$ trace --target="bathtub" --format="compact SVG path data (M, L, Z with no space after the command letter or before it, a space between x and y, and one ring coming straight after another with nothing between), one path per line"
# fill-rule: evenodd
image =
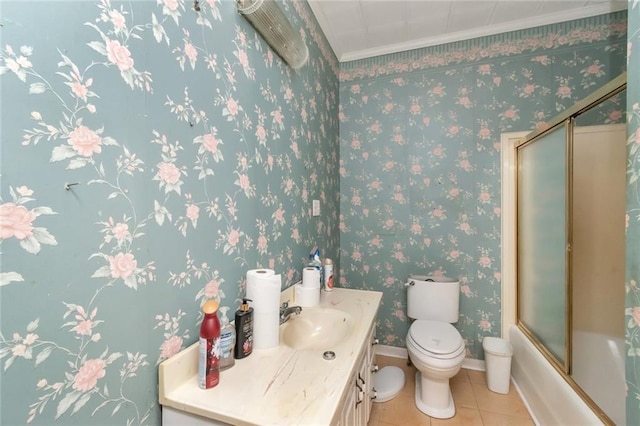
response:
M613 338L602 334L573 330L573 351L572 378L598 405L617 425L626 425L626 389L624 349L624 338Z
M536 425L603 425L602 421L598 417L529 340L516 326L511 326L509 330L509 339L513 347L512 372L512 378L523 399L528 406ZM624 396L622 401L624 405Z

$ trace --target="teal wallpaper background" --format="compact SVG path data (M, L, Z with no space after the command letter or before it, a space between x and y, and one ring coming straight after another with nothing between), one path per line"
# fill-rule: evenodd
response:
M628 28L627 59L628 63L627 86L628 152L627 185L626 272L626 336L625 341L627 350L626 359L627 394L626 413L628 424L640 424L640 269L640 2L636 0L630 0L628 4Z
M200 13L193 10L193 0L127 1L1 1L0 85L1 133L0 237L2 242L0 356L1 425L42 424L159 424L157 364L197 340L200 307L206 298L217 298L232 316L243 293L245 271L265 266L282 273L285 288L298 280L310 249L317 244L323 254L338 260L339 181L338 64L306 3L297 1L280 3L310 49L310 61L296 73L276 56L229 1L200 0ZM312 198L321 199L323 216L311 218L310 207Z
M500 133L544 128L548 120L626 70L626 11L590 18L341 64L340 75L340 219L341 285L385 292L379 315L378 336L383 344L404 347L409 324L406 314L406 293L404 283L410 273L435 274L459 278L461 283L460 320L456 325L466 343L468 358L483 358L481 341L484 336L499 336L501 332L500 185ZM614 123L624 121L625 99L619 97L606 108L597 109L599 123Z
M282 63L228 1L201 0L198 14L190 0L85 1L61 2L0 0L0 242L0 424L160 424L157 396L157 364L197 340L200 307L206 298L216 298L233 313L243 292L245 270L269 266L284 275L284 288L297 281L309 248L316 245L336 262L340 286L384 291L377 334L383 344L403 347L408 324L403 283L410 272L443 274L462 278L461 321L457 324L467 344L467 357L482 358L481 338L500 335L500 132L544 128L548 119L628 68L628 96L611 109L599 111L609 123L629 119L627 259L627 418L630 424L640 423L640 337L640 187L640 95L640 8L637 0L629 0L628 18L624 12L341 64L337 62L305 1L283 1L282 6L310 48L310 62L297 73ZM311 218L310 207L312 198L321 199L323 215Z

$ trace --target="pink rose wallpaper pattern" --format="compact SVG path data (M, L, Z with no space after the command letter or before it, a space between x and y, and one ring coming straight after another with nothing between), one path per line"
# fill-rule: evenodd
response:
M341 236L342 284L385 291L378 329L379 338L387 344L399 345L406 332L405 303L400 282L422 262L422 272L441 273L462 278L461 321L457 325L467 342L468 356L481 356L480 341L484 335L500 335L499 196L499 132L544 128L546 120L628 67L627 99L617 98L618 105L598 110L595 119L610 123L628 121L626 268L626 334L627 424L640 423L640 332L640 147L640 2L629 0L627 12L493 37L341 64L341 103L339 115L341 123ZM421 171L434 167L437 173L421 178L426 189L426 218L412 211L396 221L386 218L369 227L368 218L378 211L393 212L395 202L408 199L402 192L416 194ZM405 129L417 125L427 127L436 124L435 138L424 140L420 152L407 154ZM395 111L395 121L389 120L384 144L370 144L370 137L380 135L381 118ZM389 243L389 231L394 224L401 224L400 234ZM391 170L401 170L400 184L394 184L388 177ZM443 204L455 200L449 209L459 213L448 220ZM441 161L449 161L449 167L439 172ZM368 200L377 200L387 204L377 207ZM486 114L484 110L495 108L495 114ZM349 261L359 263L349 271ZM461 117L467 120L467 126L460 126ZM429 228L418 222L429 220ZM474 111L470 121L467 109Z
M638 283L638 160L637 77L640 9L630 0L628 17L621 13L349 63L338 64L305 2L281 3L310 49L310 61L299 73L289 70L227 1L202 0L197 14L188 0L49 2L0 0L3 43L0 52L1 149L0 236L2 243L0 348L2 423L159 424L156 365L196 341L199 306L212 297L233 312L243 291L243 272L257 266L274 268L285 275L285 287L296 281L309 248L315 245L336 262L338 285L384 291L377 332L383 344L402 346L408 323L402 282L410 272L434 272L462 278L462 317L458 325L467 342L467 356L481 358L480 339L500 334L499 132L540 128L551 117L629 66L629 112L628 291L628 419L640 419L636 379ZM614 123L624 119L624 98L617 107L602 112ZM321 199L323 216L310 217L311 199Z
M404 346L409 324L406 314L406 280L410 273L441 275L458 278L461 284L460 318L456 325L466 343L468 357L483 359L482 340L484 336L499 336L501 332L501 269L500 248L501 228L500 133L543 129L549 120L626 70L626 13L622 12L391 55L341 64L340 111L340 240L341 264L340 285L382 291L384 296L379 315L378 337L385 345ZM593 113L596 123L615 123L624 121L626 99L622 94Z
M630 0L628 5L627 74L627 128L628 134L627 145L628 149L627 176L626 257L626 288L627 294L625 316L626 335L625 342L627 351L626 356L627 397L626 412L628 425L640 423L640 364L640 217L640 1Z
M233 315L244 292L244 274L249 268L268 267L283 273L285 287L297 282L309 251L315 245L338 263L339 144L337 63L305 2L281 2L281 6L310 49L310 61L299 71L293 71L277 57L229 1L201 0L199 13L188 0L47 2L1 1L2 45L0 49L2 183L0 189L0 237L2 242L0 358L1 365L2 424L160 424L157 400L157 364L196 341L202 303L214 298ZM321 199L323 216L310 216L311 199Z

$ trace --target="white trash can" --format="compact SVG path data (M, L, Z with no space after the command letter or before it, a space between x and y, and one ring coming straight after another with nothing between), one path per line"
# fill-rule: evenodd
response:
M509 391L511 362L513 353L512 345L507 341L503 339L494 337L485 337L482 343L485 355L487 384L489 389L494 392L506 395Z

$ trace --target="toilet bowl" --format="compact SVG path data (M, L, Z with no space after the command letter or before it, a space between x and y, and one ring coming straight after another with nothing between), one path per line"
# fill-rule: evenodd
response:
M416 374L416 384L415 401L418 409L431 417L445 419L455 416L455 408L448 380L459 372L465 357L465 344L460 334L451 324L442 321L426 320L415 320L411 326L406 339L406 343L409 356L412 362L418 370Z

